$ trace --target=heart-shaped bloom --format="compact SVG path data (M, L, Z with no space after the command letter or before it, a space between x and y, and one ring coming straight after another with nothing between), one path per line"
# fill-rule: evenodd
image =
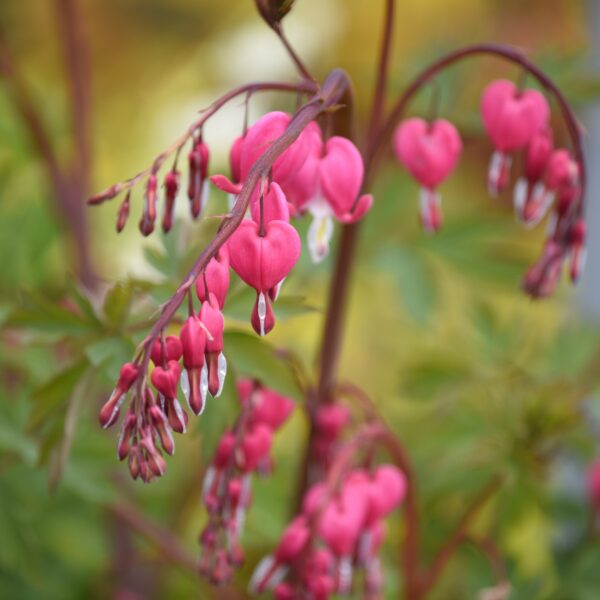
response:
M394 137L394 148L397 158L421 185L420 212L421 221L426 231L435 232L439 230L442 224L441 198L437 190L438 186L450 175L457 165L462 149L462 143L459 133L453 124L443 119L438 119L430 123L420 118L411 118L402 122L396 130Z
M170 361L179 361L182 355L182 345L180 339L176 336L169 335L164 339L164 345L160 338L156 339L151 350L151 359L155 366L162 366Z
M333 219L346 224L360 220L372 206L373 200L371 195L359 195L362 185L364 173L364 165L359 151L351 141L343 137L335 136L323 143L319 126L311 123L306 130L310 146L310 153L303 166L283 189L298 212L310 212L313 218L308 234L308 247L313 262L320 262L327 256L333 231Z
M289 273L300 257L301 245L298 234L292 226L284 221L274 220L263 224L264 233L259 224L252 220L244 220L228 241L231 267L245 283L256 290L257 298L251 318L252 326L258 334L264 335L272 329L275 323L275 317L270 303L269 294Z
M222 175L214 175L211 180L217 187L230 194L236 195L240 193L243 184L256 160L264 154L276 139L282 135L289 125L293 118L288 114L277 110L266 114L250 127L244 137L238 139L234 142L235 146L230 155L232 166L232 172L233 182ZM271 179L281 185L286 184L302 166L308 155L310 148L310 140L305 129L299 136L274 162L271 171Z
M481 112L485 128L496 150L492 156L488 173L488 187L491 195L496 196L507 186L510 176L511 158L510 154L525 147L539 131L547 125L550 113L548 102L539 91L531 89L519 90L512 81L504 80L497 80L488 85L484 91L481 102Z
M218 397L222 392L227 370L227 362L223 352L224 317L221 311L216 297L210 292L208 299L203 302L200 312L200 320L205 326L210 336L206 342L205 353L208 383L208 389L213 397Z
M181 377L181 387L191 410L197 415L203 413L208 387L208 373L205 361L205 351L207 339L205 327L197 316L193 315L187 319L180 332L180 339L182 343L184 371Z
M130 389L137 378L140 367L133 363L125 363L121 369L119 378L116 386L107 402L103 406L99 414L99 418L100 424L103 428L107 428L114 424L117 420L119 415L121 405L127 393Z
M554 195L546 188L544 178L549 160L553 150L553 141L552 132L549 127L545 127L535 134L530 141L525 152L524 177L520 177L516 182L513 195L513 200L516 217L527 227L533 227L544 217L552 203Z
M151 376L152 383L159 393L158 399L161 410L166 414L166 417L171 428L178 433L185 433L187 425L187 415L179 403L177 396L177 387L181 374L181 367L177 360L170 360L167 364L165 368L158 366L153 369Z
M198 278L196 282L196 290L199 300L203 302L208 299L209 294L213 294L217 301L220 309L224 309L223 308L228 291L230 282L229 265L229 257L226 245L221 247L217 253L208 263L204 271Z

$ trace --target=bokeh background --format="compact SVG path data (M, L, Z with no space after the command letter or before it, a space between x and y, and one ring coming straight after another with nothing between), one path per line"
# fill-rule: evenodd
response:
M236 405L231 385L179 441L167 475L150 486L130 482L114 456L115 436L98 428L96 412L121 366L143 335L158 303L168 297L215 226L210 219L190 225L182 205L175 234L142 239L136 228L141 198L133 195L131 224L120 237L113 232L117 203L80 211L88 220L83 239L76 240L23 114L19 82L31 97L63 170L84 166L86 176L75 180L74 202L147 166L217 95L248 80L295 78L288 57L256 14L251 0L83 0L75 2L80 57L90 86L84 140L74 135L62 0L8 0L0 3L0 257L0 598L242 598L251 568L272 547L292 511L307 423L299 409L276 441L274 476L255 482L255 498L244 537L247 562L230 589L217 592L156 549L147 527L158 526L172 533L174 548L194 557L204 516L199 499L200 478L221 430L235 418ZM481 89L492 76L518 77L518 70L491 58L469 60L441 76L440 114L457 123L467 145L458 171L443 188L446 227L437 237L424 237L417 223L417 187L391 160L373 187L377 202L363 229L350 300L340 374L369 390L383 416L408 447L416 467L425 529L425 549L430 557L459 518L468 501L493 473L503 476L503 488L478 521L477 530L491 537L504 557L515 598L595 599L600 589L600 555L592 505L586 493L585 472L596 457L600 414L594 394L600 372L600 219L598 162L600 153L600 11L595 0L425 0L399 4L389 100L428 62L456 46L485 40L512 43L526 50L558 82L579 113L589 136L591 242L588 268L577 291L564 283L555 298L534 303L519 292L519 278L538 254L544 231L525 232L514 222L509 195L495 202L486 197L485 174L490 151L477 110ZM348 70L355 84L358 122L364 124L370 99L383 3L354 0L299 0L287 21L288 35L319 79L336 65ZM305 255L288 283L270 344L293 349L311 374L315 367L332 258L314 268ZM466 546L451 562L432 598L473 598L494 580L487 563L477 551ZM228 348L234 372L257 375L294 396L294 378L249 336L232 332ZM204 135L213 153L211 172L226 171L228 146L242 129L243 105L235 102L207 125ZM402 527L398 517L391 522L385 557L387 598L400 598L401 574L396 570ZM237 332L247 332L251 297L238 289L227 309L228 323ZM275 94L255 95L250 102L251 120L274 107L293 111L295 99ZM91 297L76 283L83 252L100 284ZM431 90L423 90L410 112L427 112ZM226 198L213 190L208 211L223 213ZM567 142L559 119L554 120L558 141Z

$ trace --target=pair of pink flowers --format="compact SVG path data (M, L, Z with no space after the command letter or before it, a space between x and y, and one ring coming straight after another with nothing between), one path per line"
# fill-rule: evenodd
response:
M364 173L364 165L359 151L349 139L336 136L325 141L317 123L311 122L297 139L274 163L270 175L270 180L278 184L290 206L290 216L299 216L307 212L314 218L308 232L308 245L311 256L316 263L327 256L333 231L333 219L345 223L352 223L362 218L372 205L372 195L360 195ZM238 194L253 164L284 131L290 124L292 117L284 112L272 112L265 115L249 128L245 135L235 140L230 155L233 182L221 175L214 176L210 179L220 188L234 195ZM254 190L253 203L257 202L259 190Z

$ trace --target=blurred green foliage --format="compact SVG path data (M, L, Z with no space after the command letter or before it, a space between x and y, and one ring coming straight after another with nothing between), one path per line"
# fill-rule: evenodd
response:
M595 452L596 391L600 360L598 331L575 314L571 290L561 289L558 298L534 303L519 294L518 280L535 256L542 237L521 232L512 221L508 198L494 204L486 199L484 175L488 153L476 109L478 96L492 63L459 67L442 77L443 113L452 116L466 136L467 148L458 175L443 188L446 226L437 237L423 236L416 222L417 189L398 168L385 168L375 187L376 205L364 226L349 306L340 377L357 382L372 394L382 415L409 449L416 468L427 555L431 557L460 518L464 508L493 474L503 477L503 487L478 520L474 533L492 537L506 561L514 598L591 599L597 597L599 549L590 527L591 512L585 493L584 471ZM112 230L115 208L90 209L97 267L104 281L100 294L85 294L72 279L72 258L41 167L23 127L0 84L0 253L4 257L0 287L0 376L0 598L107 598L139 576L149 584L155 598L220 597L198 578L164 561L151 542L121 526L113 507L124 500L169 529L195 554L204 515L198 497L202 473L222 431L236 415L235 375L251 375L298 400L314 370L332 260L314 268L304 254L275 309L279 323L267 343L251 334L247 322L254 298L237 281L227 304L226 352L232 369L222 398L214 401L178 442L166 476L148 487L129 481L114 455L115 435L99 430L96 413L114 382L120 365L131 357L165 299L169 297L216 226L214 218L192 225L180 222L172 235L148 242L139 240L133 215L129 233L117 241ZM271 35L264 27L255 35L251 2L222 4L217 2L114 0L104 3L83 2L93 58L95 177L100 186L134 172L178 134L200 106L238 77L235 66L216 60L229 46ZM426 1L405 6L395 50L398 61L390 82L394 93L439 52L480 35L540 48L540 62L580 107L597 98L600 83L584 69L584 21L581 2ZM289 24L320 73L340 63L356 78L360 120L370 97L373 55L363 50L376 40L380 7L358 1L324 3L298 0ZM272 548L292 510L307 422L299 409L276 440L274 476L257 482L244 540L248 561L235 580L242 594L252 566ZM51 21L51 4L35 0L35 10L5 2L0 14L59 149L68 136L63 87L59 83L56 38L46 47L34 41ZM475 548L465 545L450 564L432 598L471 598L494 581L487 561ZM393 518L385 551L387 598L398 598L402 581L396 567L402 532L401 518ZM224 162L226 145L216 127L206 133L216 148L216 171ZM209 210L222 214L226 199L214 192ZM427 90L413 105L414 112L428 109ZM254 112L289 100L270 98ZM228 143L235 132L222 123Z

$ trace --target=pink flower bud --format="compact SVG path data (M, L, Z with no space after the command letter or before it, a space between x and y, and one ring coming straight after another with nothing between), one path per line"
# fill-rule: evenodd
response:
M137 378L139 371L139 366L132 363L125 363L121 369L119 378L117 384L108 401L103 406L99 414L99 418L100 424L103 428L107 428L114 424L118 418L121 405L125 395L129 390Z
M542 179L549 159L554 147L553 142L552 130L548 127L544 127L532 137L527 147L525 158L525 164L524 169L526 178L531 182L535 182Z
M131 192L129 190L119 208L116 225L116 230L119 234L124 228L127 222L129 216L130 208L130 196Z
M349 423L350 415L349 411L345 406L335 403L320 406L315 417L315 426L319 434L324 437L330 439L337 439L343 427Z
M577 164L572 158L569 152L563 149L559 149L552 152L547 164L545 181L546 185L549 189L556 189L562 186L576 187L579 179L579 168Z
M218 397L222 391L227 370L227 362L223 352L224 319L217 300L213 294L209 294L209 299L203 302L200 313L200 319L207 329L213 339L207 339L206 346L206 353L208 384L208 389L213 397Z
M163 353L163 345L162 341L159 337L154 341L151 352L151 359L155 366L163 366L163 362L167 363L170 361L179 361L182 355L182 345L180 339L176 336L166 336L164 345L167 352Z
M204 356L206 344L206 333L199 319L192 315L186 321L180 333L183 353L183 361L186 372L182 378L182 388L191 410L197 415L201 414L205 404L207 384L204 380L206 376L205 360Z
M245 472L249 472L255 470L258 464L267 457L270 451L272 443L272 433L269 427L263 424L259 424L248 431L244 436L240 454L237 458L239 467Z
M132 434L136 426L137 418L133 412L129 412L126 416L122 425L121 431L117 447L117 452L119 460L123 460L129 453Z
M587 488L590 500L596 509L600 507L600 462L595 461L590 467L587 473Z
M175 203L179 188L180 173L176 170L172 170L167 173L164 180L165 194L165 206L163 215L162 226L164 232L166 233L171 230L173 222L173 215Z
M181 367L177 361L172 360L167 363L167 368L157 367L154 368L151 375L151 380L156 389L166 398L172 399L177 397L177 387L181 371Z
M287 276L300 257L301 245L297 231L290 225L282 221L271 221L265 225L265 235L260 235L258 224L251 220L244 220L229 240L228 244L231 266L241 279L257 291L257 301L255 305L256 316L253 325L258 334L264 335L273 327L274 320L267 295L270 289L273 288Z
M281 427L288 418L295 406L294 401L271 390L264 388L256 390L251 400L254 404L250 419L253 424L261 423L267 425L273 432Z
M199 137L194 143L193 147L188 156L189 172L188 197L190 201L191 213L194 219L199 216L205 202L207 190L207 179L209 156L209 152L208 148Z
M208 299L208 294L214 294L218 302L219 308L223 309L230 283L229 266L229 258L227 246L222 246L215 257L211 258L204 272L196 281L196 290L199 300L203 302Z
M143 214L139 224L139 229L144 236L150 235L153 231L156 218L156 206L157 184L157 177L155 173L152 173L149 177L147 181L145 197L145 202Z
M155 405L149 408L149 413L154 429L158 434L162 447L167 454L172 455L175 449L174 442L168 423L167 418L163 412L158 406Z

